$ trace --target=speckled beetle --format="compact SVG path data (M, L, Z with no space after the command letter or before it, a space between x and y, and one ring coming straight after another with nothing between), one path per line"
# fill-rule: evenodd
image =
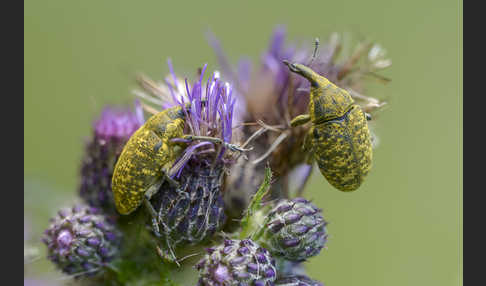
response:
M353 191L359 187L370 170L372 165L372 146L367 121L368 117L354 101L347 91L337 86L305 65L285 62L289 70L306 78L311 84L310 91L309 114L303 114L295 117L291 122L291 126L297 126L312 121L312 126L306 136L303 149L310 152L310 159L316 160L321 172L332 186L342 191Z
M183 150L181 143L171 142L175 138L182 138L188 141L197 140L211 141L222 144L234 151L247 151L237 146L224 142L218 138L202 136L184 135L185 117L186 113L179 105L164 110L150 117L129 139L116 163L112 180L112 188L116 207L119 213L125 215L132 213L144 202L150 211L152 218L156 220L157 214L148 200L157 192L165 180L175 187L179 184L169 176L169 171ZM189 110L192 104L188 103L185 108Z

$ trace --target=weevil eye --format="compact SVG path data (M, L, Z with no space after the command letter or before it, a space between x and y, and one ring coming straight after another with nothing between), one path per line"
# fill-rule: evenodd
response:
M297 72L299 71L294 64L291 63L286 60L283 60L283 63L288 66L289 69L293 72Z

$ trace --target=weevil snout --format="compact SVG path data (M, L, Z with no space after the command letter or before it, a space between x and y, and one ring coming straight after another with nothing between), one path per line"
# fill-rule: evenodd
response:
M318 74L310 68L304 65L296 63L290 63L286 60L283 60L283 63L287 65L289 69L289 70L302 76L307 79L308 79L312 86L317 86L327 83L322 81L322 79L327 80Z
M283 59L283 63L288 66L289 70L292 70L290 71L298 73L300 71L295 65L295 64L288 62L290 61L284 60Z

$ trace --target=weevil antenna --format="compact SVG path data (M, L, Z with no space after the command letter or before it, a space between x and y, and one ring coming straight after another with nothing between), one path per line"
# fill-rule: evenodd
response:
M309 66L311 65L315 58L316 58L319 45L319 38L316 37L315 40L314 45L314 49L312 57L308 65Z

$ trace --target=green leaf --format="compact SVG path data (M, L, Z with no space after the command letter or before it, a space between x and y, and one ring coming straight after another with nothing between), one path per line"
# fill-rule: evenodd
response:
M253 229L255 224L255 220L254 216L257 211L261 209L261 202L263 198L268 192L270 188L271 184L272 174L270 167L267 166L265 169L265 176L263 181L258 190L253 197L248 207L244 216L241 221L241 228L240 237L241 239L246 238L250 234Z

